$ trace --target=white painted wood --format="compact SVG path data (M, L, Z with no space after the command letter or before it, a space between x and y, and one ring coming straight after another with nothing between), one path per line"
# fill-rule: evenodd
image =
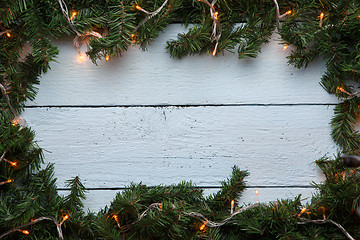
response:
M177 183L184 180L191 181L200 186L216 186L230 174L233 164L252 173L248 179L248 185L308 185L313 181L320 182L322 178L313 162L324 155L333 153L337 150L330 136L329 120L333 112L332 107L322 106L231 106L229 107L193 107L179 108L175 107L155 108L150 107L114 108L45 108L26 109L24 117L36 132L39 144L49 152L44 153L47 161L54 162L59 186L62 187L66 179L79 175L87 187L121 187L133 182L141 182L150 185Z
M173 24L144 52L133 46L121 58L113 59L109 62L101 61L97 67L89 61L79 62L71 40L57 41L60 51L58 63L51 63L52 70L42 76L39 92L35 101L27 104L36 108L27 108L23 116L37 133L36 139L45 150L46 161L55 163L55 175L58 179L58 186L62 189L66 180L79 175L87 188L123 187L131 182L142 182L148 185L168 184L192 180L197 186L219 186L220 182L229 176L233 165L249 170L251 175L246 179L249 186L308 186L312 181L319 182L323 180L322 175L313 162L324 155L332 155L337 149L330 136L330 120L333 114L333 106L326 105L339 102L334 96L327 94L318 83L325 69L324 64L319 61L312 64L306 69L296 69L287 65L286 56L291 52L291 46L284 52L275 33L271 43L263 46L261 55L255 59L237 59L237 54L227 53L214 57L207 55L186 57L181 60L171 59L165 49L166 42L185 30L181 25ZM310 198L313 188L260 188L260 201L266 202L301 194ZM96 211L111 201L117 191L107 190L91 190L88 195L85 207ZM149 105L153 106L168 105L215 105L233 105L233 106L169 107L108 107L117 105L128 106ZM246 190L240 202L255 202L253 188ZM105 108L75 107L84 105L106 106ZM46 108L35 106L64 106ZM259 106L259 104L273 104L269 106ZM206 190L207 194L217 190Z
M315 190L308 188L273 188L271 189L258 189L259 197L259 202L263 203L267 203L275 201L279 199L293 199L301 194L302 203L304 204L311 199L312 194L314 194ZM118 192L122 191L108 190L92 190L87 192L86 199L84 202L87 211L87 209L94 212L98 212L101 208L102 209L107 205L109 206ZM249 189L245 189L242 196L238 201L240 205L252 203L256 203L255 189L251 188ZM207 189L203 192L206 197L210 194L216 193L219 189ZM59 191L59 194L64 195L68 195L70 191Z
M270 43L263 46L261 54L255 59L238 59L236 54L227 52L216 57L208 55L186 57L180 60L170 58L165 48L167 40L175 39L178 33L184 32L185 28L179 24L172 24L148 47L148 51L142 51L136 46L123 53L123 57L106 62L100 62L98 67L92 64L90 60L79 62L76 50L71 40L56 42L60 50L58 63L51 63L52 70L43 75L39 92L34 103L27 103L31 105L139 105L170 104L174 105L193 104L259 103L263 104L274 103L280 104L289 103L337 103L337 99L333 96L328 94L318 83L325 69L324 64L318 61L313 63L306 69L298 69L287 65L287 57L291 51L291 46L284 52L276 34ZM83 52L87 49L83 47Z

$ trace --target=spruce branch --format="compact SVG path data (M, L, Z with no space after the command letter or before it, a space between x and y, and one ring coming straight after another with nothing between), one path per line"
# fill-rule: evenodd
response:
M77 176L72 179L68 180L67 181L66 187L70 187L70 194L65 197L64 201L63 206L72 213L75 214L79 213L81 214L84 206L82 201L86 199L85 194L86 190L85 186L81 183L80 178Z

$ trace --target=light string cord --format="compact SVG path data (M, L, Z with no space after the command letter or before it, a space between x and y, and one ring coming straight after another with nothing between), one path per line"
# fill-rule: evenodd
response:
M252 208L259 206L259 204L253 204L239 209L231 214L230 216L220 222L214 222L209 220L201 214L196 212L192 212L188 213L189 212L183 212L184 214L198 219L203 222L203 224L209 227L217 227L221 226L225 224L230 220L236 215L245 211Z
M220 22L218 19L218 14L219 14L215 9L214 5L216 4L217 0L213 0L211 3L211 4L206 0L198 0L208 5L210 9L211 18L213 21L213 26L212 33L210 38L211 42L214 42L215 40L215 46L212 55L216 55L219 40L221 37L222 31L222 27Z
M77 35L77 36L81 36L81 35L77 30L73 24L73 22L72 18L69 17L68 13L68 9L64 1L65 0L58 0L59 4L63 14L65 17L68 23L71 28Z
M290 13L291 15L291 11L287 11L287 12L281 15L280 14L280 10L277 0L273 0L274 4L275 4L276 14L276 25L278 30L280 30L280 20L289 15Z
M245 211L252 208L259 206L258 202L257 204L250 205L239 209L231 214L230 216L218 223L209 220L201 214L196 212L182 212L183 214L191 217L196 218L202 222L205 225L209 227L217 227L221 226L225 224L236 215ZM142 220L143 217L145 217L148 211L156 207L161 211L161 203L152 203L143 213L139 215L137 219L135 219L132 223L122 226L121 227L118 221L117 215L114 215L114 218L119 228L123 231L127 231L133 225L138 222Z
M79 42L80 37L89 36L93 36L98 38L102 38L102 35L94 31L90 31L83 34L79 35L78 35L74 38L73 43L77 49L78 53L79 55L80 53L80 46L81 46Z
M0 36L2 36L4 34L12 32L11 31L11 29L8 29L0 32Z
M37 223L44 220L49 220L53 222L56 225L58 234L58 239L60 240L64 240L63 233L61 227L64 222L67 218L63 218L63 220L59 223L58 224L57 220L53 217L47 216L49 217L41 217L36 219L32 221L17 227L10 230L0 235L0 239L14 232L21 231L21 229Z
M83 34L79 33L75 27L74 25L73 18L70 18L68 13L68 9L64 1L65 0L58 0L60 6L63 14L72 30L76 33L76 37L74 38L73 43L77 49L78 54L80 55L80 46L79 39L80 37L89 36L93 36L98 38L102 38L101 34L98 33L94 31L87 32Z
M7 91L5 87L0 83L0 88L2 93L5 98L10 110L16 118L16 116L18 116L17 112L15 110L12 106L10 102L10 99L7 93Z
M280 13L279 6L277 2L277 0L273 0L274 4L275 4L276 12L276 25L278 30L280 30L280 22L279 24L280 17Z
M115 219L119 228L123 231L125 231L129 230L131 226L142 220L142 218L146 216L147 212L153 208L157 207L161 212L161 208L162 204L160 203L151 203L148 208L140 214L136 220L129 224L122 226L121 227L118 221L117 216Z
M1 156L0 158L0 162L3 161L7 152L7 150L5 150Z
M358 94L360 94L360 91L357 91L353 93L350 93L342 88L343 87L337 87L336 89L348 95L348 97L344 98L341 99L344 100L344 101L352 99L352 98L357 97Z
M146 16L137 26L134 30L134 32L137 32L141 25L142 25L152 18L156 16L165 6L168 2L168 0L165 0L161 6L155 11L153 12L149 12L145 10L139 6L136 6L136 10L137 9L145 13L146 15Z
M6 88L0 82L0 87L2 94L5 98L7 103L10 110L13 114L14 115L14 119L12 121L13 125L17 125L17 124L21 123L21 125L20 130L27 125L26 120L19 116L19 115L15 110L11 104L9 96L8 96ZM0 161L1 163L1 159Z
M340 229L348 239L352 240L356 240L346 231L344 227L338 223L333 221L333 220L328 219L310 220L309 220L305 218L298 218L302 221L296 223L299 224L306 224L310 223L319 224L323 224L330 223L334 225Z

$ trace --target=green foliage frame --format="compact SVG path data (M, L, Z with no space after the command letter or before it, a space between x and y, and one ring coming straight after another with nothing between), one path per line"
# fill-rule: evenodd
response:
M319 191L308 204L306 212L301 214L300 196L292 200L280 200L274 203L260 204L234 216L222 226L199 230L202 221L186 214L190 212L200 213L212 221L220 221L229 216L231 200L239 198L245 186L244 178L249 174L234 167L230 178L222 183L222 188L218 193L205 198L201 189L186 181L177 185L149 187L141 184L133 184L117 195L110 206L97 213L84 213L82 201L85 197L85 188L77 177L69 180L70 194L64 197L58 195L54 176L54 169L51 163L42 170L43 157L41 148L34 141L35 133L29 128L14 123L14 118L24 110L26 100L35 98L39 76L49 69L49 62L54 61L59 51L50 40L75 34L79 37L88 36L91 31L99 33L101 37L90 37L88 56L94 63L105 56L117 57L131 45L135 44L145 49L168 24L176 22L193 25L187 33L178 34L178 39L167 41L167 50L173 58L181 58L188 55L210 53L216 48L217 52L237 50L239 58L257 56L263 43L267 43L274 31L279 33L284 44L291 44L294 49L288 57L289 63L299 68L308 66L315 58L324 59L327 69L320 82L324 89L343 100L335 108L331 136L344 153L357 154L359 150L360 136L354 129L359 111L356 87L360 74L360 2L353 0L293 0L279 2L281 14L291 10L279 23L274 0L218 0L212 7L220 14L215 18L205 1L185 0L169 0L159 13L151 16L145 12L136 9L136 5L150 12L160 8L164 1L68 0L69 14L76 10L78 14L69 22L60 7L60 1L40 0L0 0L0 84L7 90L1 92L0 141L0 239L58 239L57 227L50 221L43 221L30 224L32 220L45 216L57 223L67 214L71 217L60 225L65 239L341 239L350 238L334 222L340 223L352 235L360 239L359 215L360 195L359 170L345 168L337 155L334 160L322 158L316 162L326 176L326 182L315 186ZM215 21L221 36L215 42L212 34ZM22 49L25 44L31 44L32 52L22 57ZM161 208L146 210L152 203L161 203ZM31 234L27 235L20 232L26 226ZM139 214L147 210L147 215L139 221ZM14 161L18 163L15 168L8 163ZM320 21L320 13L325 13Z

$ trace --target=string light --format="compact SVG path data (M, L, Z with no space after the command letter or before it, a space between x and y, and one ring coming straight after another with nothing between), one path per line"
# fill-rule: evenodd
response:
M78 57L81 63L82 62L85 60L82 54L79 54Z
M8 180L1 182L0 181L0 185L9 184L7 183L11 183L15 180L11 179L8 179Z
M285 50L289 47L288 46L287 44L283 46L283 50Z
M279 19L281 19L285 17L286 17L292 13L292 12L293 11L289 10L283 14L279 16Z
M209 221L207 221L201 225L199 229L201 231L203 231L205 229L206 225Z
M135 34L131 34L130 37L131 43L135 43L136 37L136 35Z
M0 234L0 239L14 232L18 232L17 231L24 233L22 234L29 234L31 233L27 230L23 230L20 228L24 228L37 223L44 220L49 220L53 222L56 226L56 229L58 233L58 239L60 240L64 240L63 231L62 233L61 224L64 222L58 223L57 220L53 217L40 217L36 219L31 219L31 221L15 228L13 228L6 232L2 234Z
M73 11L71 16L70 18L71 22L77 14L77 12L75 11Z
M108 61L109 61L110 58L109 55L106 55L105 60Z
M258 193L259 195L259 193L257 189L255 191L256 199L256 203L260 202L259 201Z
M345 91L342 87L337 87L336 89L342 92L346 92Z
M59 225L60 226L67 220L69 219L69 215L67 214L66 213L63 217L63 218Z
M12 121L12 125L15 126L19 125L22 120L23 120L20 116L16 116Z
M338 86L339 87L335 88L341 92L345 93L345 94L349 95L349 97L357 95L359 92L354 92L356 93L351 94L348 92L343 88Z
M218 42L221 36L222 32L222 28L220 22L218 21L218 17L219 13L215 10L214 5L216 4L217 0L213 0L211 4L206 0L198 0L208 5L210 7L210 11L211 17L213 21L213 26L212 33L210 37L211 42L216 42L215 47L212 53L213 56L215 56L217 52L217 50Z
M319 27L323 26L322 25L323 18L324 16L324 14L325 13L321 12L319 17L320 19L319 23Z
M151 14L150 13L142 8L138 5L137 5L134 7L138 10L143 12L147 14Z
M134 32L138 32L137 31L139 28L141 26L150 19L155 16L162 10L169 0L165 0L161 6L155 11L153 12L149 12L145 10L138 5L135 6L136 9L141 11L147 14L148 16L141 21L134 30Z
M8 160L4 158L3 160L6 162L8 162L11 166L16 167L17 166L17 162L13 162Z
M231 209L230 213L233 214L234 206L234 200L231 200Z
M14 119L12 121L12 125L15 126L20 126L20 130L22 130L25 126L26 128L27 124L26 120L21 117L17 115L16 115Z
M217 52L218 42L216 42L214 49L212 53L213 56L215 56Z
M213 56L215 56L217 52L217 50L215 48L212 53Z
M304 207L304 209L303 207L298 215L299 218L304 212L306 212L307 209Z
M6 36L10 38L11 36L10 32L8 32L7 31Z
M121 229L122 229L119 222L118 216L115 214L113 214L113 217L116 222L118 227Z

